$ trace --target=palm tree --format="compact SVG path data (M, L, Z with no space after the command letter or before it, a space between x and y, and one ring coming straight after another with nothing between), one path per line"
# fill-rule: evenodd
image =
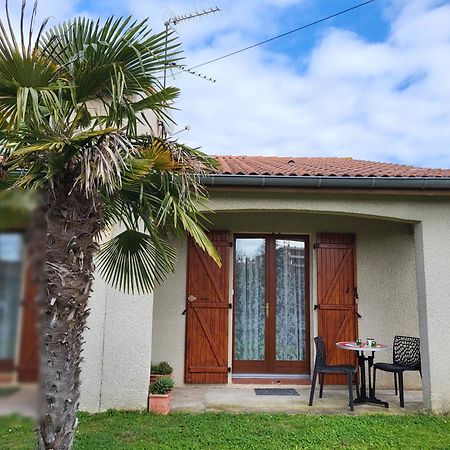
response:
M101 275L114 287L132 293L148 293L173 270L176 253L167 242L167 235L187 233L220 264L219 257L204 231L204 219L200 211L207 195L197 181L198 174L214 167L215 162L200 151L141 130L152 125L149 111L162 122L170 121L169 111L178 94L178 88L163 86L160 81L161 72L168 66L175 66L181 55L178 41L170 32L152 33L147 20L139 21L112 17L103 22L80 18L60 24L45 33L46 21L34 32L36 3L29 22L25 24L23 4L18 36L13 30L7 2L5 20L0 20L0 146L2 171L0 196L4 205L27 193L27 203L35 206L29 234L33 238L31 250L42 288L38 294L40 338L40 395L38 433L38 449L71 449L77 422L81 353L95 263Z

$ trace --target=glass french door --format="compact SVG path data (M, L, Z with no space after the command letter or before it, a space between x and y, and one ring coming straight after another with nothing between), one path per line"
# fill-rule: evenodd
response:
M257 236L240 235L235 238L234 282L234 328L233 373L309 373L309 275L308 236L261 235Z

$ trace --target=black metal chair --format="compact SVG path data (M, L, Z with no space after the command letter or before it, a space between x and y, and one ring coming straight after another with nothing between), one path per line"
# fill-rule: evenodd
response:
M404 408L404 397L403 374L406 371L419 371L421 378L422 376L421 368L420 345L420 339L416 337L404 336L394 336L393 351L393 363L386 363L380 362L374 364L374 373L373 388L375 393L376 385L376 371L379 370L393 373L394 375L395 394L400 393L400 406ZM398 379L398 387L397 384L397 377Z
M349 402L350 410L353 411L354 407L352 385L353 374L357 373L357 367L352 365L328 365L327 362L326 348L322 336L314 337L314 339L316 350L316 356L312 382L309 402L309 406L312 406L313 402L317 376L319 375L320 390L319 394L319 398L323 397L324 375L326 374L343 374L347 376L349 397ZM359 389L357 377L356 379L357 393Z

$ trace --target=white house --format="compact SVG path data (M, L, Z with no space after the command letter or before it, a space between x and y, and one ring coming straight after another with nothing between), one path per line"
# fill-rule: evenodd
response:
M450 411L450 359L442 344L450 341L450 239L450 170L424 169L401 165L354 160L350 158L293 158L220 156L220 170L202 179L210 194L211 237L224 261L220 269L188 239L175 242L179 255L175 273L150 296L127 296L108 287L98 278L90 303L91 312L85 337L81 407L89 412L113 408L145 409L151 361L167 361L173 366L176 383L229 383L256 382L262 378L283 381L309 382L313 363L312 337L324 336L330 351L330 361L336 363L352 361L352 353L336 349L335 341L369 337L391 344L395 335L419 336L421 340L422 381L418 373L406 375L406 388L423 389L424 405L436 411ZM28 357L28 372L23 367L24 353L33 346L24 327L29 329L25 301L21 313L18 305L11 317L15 318L15 342L9 344L8 354L0 344L0 377L27 381L37 376ZM4 235L0 240L0 263L7 267L14 263L18 274L20 261L1 261L2 245L21 245L16 243L1 244L9 239ZM379 386L392 386L392 376L380 375ZM9 299L2 293L0 305L19 301ZM389 361L393 356L387 352L375 359Z

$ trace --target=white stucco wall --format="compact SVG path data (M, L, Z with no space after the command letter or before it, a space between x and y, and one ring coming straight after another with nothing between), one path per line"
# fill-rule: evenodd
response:
M91 313L88 319L88 328L85 333L84 356L81 375L81 393L80 408L85 411L96 412L112 409L120 409L135 410L145 409L147 405L148 383L150 370L152 325L153 317L153 294L142 296L133 296L124 294L105 285L103 281L99 280L95 282L94 290L89 302Z
M359 306L362 316L359 327L363 337L370 335L390 343L395 334L420 335L421 339L424 376L423 385L425 406L437 410L448 410L450 406L450 380L441 374L449 373L450 358L442 358L441 343L450 341L450 327L443 324L450 315L449 291L450 245L446 237L450 232L450 199L446 197L366 195L338 194L333 195L286 192L219 192L212 192L211 209L215 210L214 227L239 232L265 232L308 233L314 238L315 232L351 232L357 234L357 252L359 297ZM174 366L176 382L182 384L184 365L184 342L185 330L184 317L179 315L184 308L185 298L186 268L185 256L181 254L176 273L167 284L155 293L155 319L160 328L155 328L153 339L154 360L167 360ZM406 386L413 389L422 385L419 374L406 374ZM164 324L171 324L170 339L161 339L158 329L164 329ZM392 385L392 376L379 376L380 387ZM315 301L315 268L312 264L312 302ZM378 355L378 360L390 360L391 354ZM178 314L176 319L171 315L175 310ZM416 254L418 259L416 277Z
M422 365L424 384L424 398L427 406L438 412L450 412L450 356L446 350L447 344L450 340L450 244L450 219L444 214L434 216L433 220L426 220L416 225L415 234L416 240L417 270Z
M178 257L174 274L170 276L165 283L157 288L154 294L152 348L152 362L156 363L167 360L174 370L173 374L176 385L181 386L184 382L184 364L185 342L185 315L182 314L186 306L185 300L186 298L187 260L187 240L178 241L174 242L178 252Z
M153 294L143 295L128 295L108 286L98 274L94 281L93 290L88 303L90 311L84 336L83 361L81 368L81 386L80 409L89 412L97 412L113 409L139 410L146 409L151 356L151 345L153 314ZM116 228L107 238L119 232Z
M102 372L103 350L105 314L106 302L107 286L102 280L97 278L94 282L93 287L93 291L89 300L90 314L87 321L88 328L84 331L83 361L81 367L81 381L80 408L85 411L92 412L96 412L100 411L100 396Z

